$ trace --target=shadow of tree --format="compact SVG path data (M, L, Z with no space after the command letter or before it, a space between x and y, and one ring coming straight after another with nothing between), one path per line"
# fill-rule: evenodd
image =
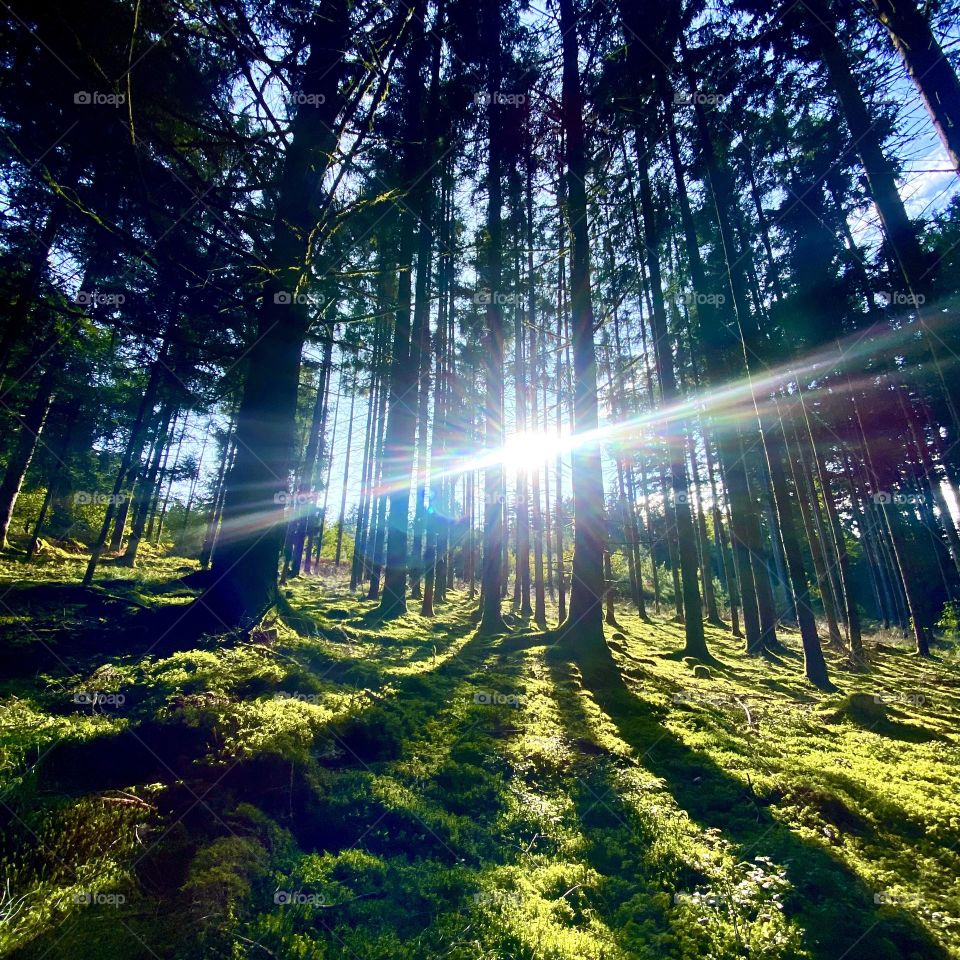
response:
M909 911L887 906L881 911L863 880L832 852L798 836L786 826L768 817L760 818L742 783L701 753L690 748L662 724L646 704L631 693L610 653L578 659L583 688L614 724L620 737L635 751L642 766L664 781L677 803L701 828L719 828L743 861L762 854L785 866L794 892L787 902L788 912L801 924L813 956L827 960L868 960L903 958L921 960L947 960L948 955ZM562 650L549 651L553 669L558 677L574 664Z

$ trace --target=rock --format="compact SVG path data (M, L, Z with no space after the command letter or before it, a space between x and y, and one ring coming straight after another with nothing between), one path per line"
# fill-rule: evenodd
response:
M889 722L889 714L883 696L878 694L854 693L845 697L840 701L835 710L825 718L829 722L839 722L847 718L858 725L870 727Z

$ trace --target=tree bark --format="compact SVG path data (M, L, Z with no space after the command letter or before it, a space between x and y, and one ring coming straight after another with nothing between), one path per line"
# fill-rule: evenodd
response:
M314 232L323 179L334 152L340 83L347 68L345 52L348 45L349 7L347 0L324 0L305 29L310 52L303 71L302 100L292 123L292 137L284 158L277 195L273 240L269 254L270 273L257 319L256 337L248 357L248 370L237 415L236 455L227 483L215 568L218 577L200 600L199 615L212 611L216 624L246 628L255 624L279 600L278 565L285 539L283 497L288 488L295 437L300 358L310 319L307 307Z
M486 341L483 359L485 386L485 449L489 455L502 450L504 437L503 410L503 371L504 337L500 285L502 281L502 174L504 147L502 107L497 96L502 78L501 49L502 17L499 0L487 0L483 8L484 45L489 57L487 73L490 94L487 113L488 131L488 164L486 181L488 197L485 278L488 297L485 329ZM501 611L501 585L504 545L504 489L502 464L497 459L484 470L484 509L480 632L487 634L501 633L506 630Z
M680 575L682 583L685 632L684 654L700 658L709 658L701 613L701 602L697 574L699 565L690 505L690 493L685 461L684 440L685 424L670 414L680 398L675 375L672 341L667 328L660 263L658 252L660 238L647 166L648 158L647 151L638 133L638 174L647 264L653 308L651 319L656 368L661 390L662 407L667 417L662 429L666 437L671 486L673 497Z
M24 412L16 445L0 484L0 548L6 548L14 509L25 478L35 453L53 400L55 375L52 366L41 377L34 395Z
M560 0L563 65L562 74L562 110L566 139L568 226L571 237L571 318L574 377L575 436L579 435L586 443L574 447L571 453L575 527L569 614L561 628L565 640L587 656L603 646L603 558L605 542L604 494L599 444L595 437L599 424L593 308L590 284L589 242L586 191L586 148L578 60L579 54L578 27L572 0Z
M927 18L912 0L872 0L878 17L887 29L894 46L902 57L907 71L917 87L946 150L951 162L960 175L960 81L936 39Z
M390 372L387 429L384 447L384 471L387 483L389 508L383 589L378 615L386 620L406 614L406 596L408 576L408 545L411 477L414 468L416 423L419 392L419 376L424 327L429 321L428 287L427 282L432 243L431 208L433 148L428 120L435 110L436 87L432 82L429 99L424 94L420 69L427 52L426 25L418 26L409 52L406 71L407 96L405 129L404 188L407 198L400 212L399 287ZM426 9L425 2L419 0L413 18L422 24ZM416 226L416 297L413 296L414 232ZM439 35L434 34L435 51L439 46Z

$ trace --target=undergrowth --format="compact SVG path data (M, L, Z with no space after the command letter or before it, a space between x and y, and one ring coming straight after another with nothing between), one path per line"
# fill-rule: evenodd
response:
M682 626L645 622L618 610L621 629L607 632L617 676L577 662L521 621L509 642L477 638L467 595L455 591L430 621L414 613L385 625L370 618L373 605L305 577L287 586L287 599L317 627L306 636L277 621L250 635L179 642L175 617L162 640L143 627L152 612L182 606L194 596L185 562L151 557L136 571L106 568L93 591L75 589L81 561L66 554L45 557L28 572L12 561L0 565L0 646L9 677L0 684L0 741L3 890L0 894L0 952L23 958L441 958L774 958L960 958L960 816L956 802L960 664L947 650L929 663L881 644L856 668L828 654L837 693L816 692L801 676L798 636L784 632L787 651L778 662L745 658L729 634L707 628L719 669L667 656L682 646Z

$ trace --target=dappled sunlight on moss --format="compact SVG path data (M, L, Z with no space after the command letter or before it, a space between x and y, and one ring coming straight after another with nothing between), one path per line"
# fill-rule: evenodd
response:
M705 678L677 656L683 626L617 612L621 628L609 643L624 692L599 691L588 670L539 634L513 642L478 638L465 595L455 593L433 621L413 613L385 624L370 619L372 604L343 593L325 594L308 577L288 585L288 600L315 625L308 636L279 621L245 638L210 638L174 653L115 651L4 684L0 713L0 752L8 776L3 805L30 828L2 853L16 903L0 943L36 959L60 942L82 957L101 917L121 921L103 947L103 956L144 956L140 938L174 959L226 955L254 942L276 956L311 958L558 958L829 957L827 933L841 915L864 928L879 924L863 949L914 951L923 928L955 957L960 830L953 788L958 779L955 722L960 713L960 670L898 654L868 651L883 671L851 670L829 653L840 690L828 696L809 687L790 652L799 639L786 631L783 663L744 658L730 635L708 628L710 646L720 661ZM82 886L124 894L123 902L81 909L71 898ZM848 874L879 899L873 904L840 884ZM159 597L163 587L139 570L139 593ZM109 751L112 767L90 766L87 750Z

